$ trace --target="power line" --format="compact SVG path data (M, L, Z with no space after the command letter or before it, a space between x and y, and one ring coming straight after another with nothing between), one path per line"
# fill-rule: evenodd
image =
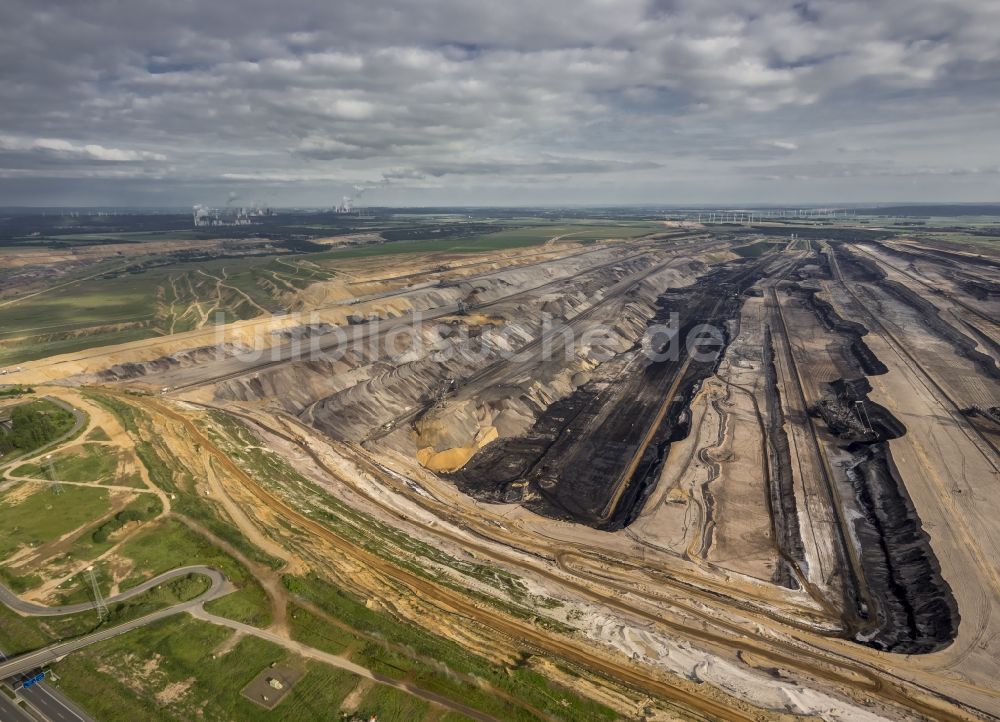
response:
M103 596L100 591L93 566L87 568L88 577L90 581L95 601L95 608L98 612L99 622L102 622L111 615Z

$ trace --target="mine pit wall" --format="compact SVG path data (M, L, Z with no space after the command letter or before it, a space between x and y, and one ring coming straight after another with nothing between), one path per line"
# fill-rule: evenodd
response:
M934 333L952 345L958 353L973 362L979 371L991 378L1000 379L1000 369L992 357L979 351L976 341L942 318L940 311L937 307L910 288L896 281L889 279L880 266L874 261L851 254L857 262L865 265L871 275L878 277L877 283L900 301L916 310L923 318ZM898 250L885 246L887 251L908 259L920 257L916 254ZM955 265L952 261L946 259L938 261L947 265ZM987 343L996 346L996 342L991 339L986 339Z
M158 374L172 370L191 367L208 361L224 359L248 351L247 347L229 343L216 346L203 346L186 351L141 362L126 362L114 365L87 377L73 379L79 382L96 381L102 383L110 383L133 380L149 376L154 377Z
M824 328L829 331L847 338L852 356L858 367L860 373L867 375L881 375L888 371L887 367L871 350L863 340L863 336L868 333L868 329L859 323L845 320L838 315L831 304L822 299L818 298L814 289L802 289L800 286L798 290L804 293L807 302L815 312Z
M731 270L721 269L705 277L692 289L685 289L685 293L711 295L713 289L723 296L709 314L686 322L679 337L685 338L693 327L703 323L715 326L723 332L722 344L711 362L692 361L681 381L674 397L650 444L646 448L632 478L625 480L626 488L603 528L611 530L625 528L638 517L661 472L671 444L687 437L690 432L690 405L705 379L717 372L732 339L739 335L743 294L768 273L775 271L769 256L757 261L746 262ZM659 298L660 311L653 322L662 322L683 300L669 292ZM788 499L786 495L779 503L779 508L788 509ZM646 371L655 373L659 366L653 363ZM794 515L795 500L792 492L791 508ZM710 515L706 522L711 523Z
M640 443L664 401L663 397L683 368L686 354L677 359L651 363L632 354L608 364L607 372L544 409L529 433L522 437L496 441L478 454L462 470L450 476L462 491L482 500L508 503L519 500L529 509L550 518L566 519L602 529L621 529L637 516L654 480L658 477L670 443L688 434L688 406L702 380L714 372L720 362L724 347L711 362L693 362L685 369L673 397L633 473L626 480L620 477L639 450ZM706 274L690 287L665 291L658 300L658 311L650 323L663 322L674 309L680 313L682 334L701 322L723 328L737 321L742 302L739 295L762 276L769 259L734 263Z
M921 297L909 288L895 281L886 279L880 285L901 301L917 310L921 314L932 331L952 345L958 353L972 361L980 372L991 378L1000 379L1000 371L994 359L978 350L976 342L942 319L936 306Z
M430 353L393 366L392 370L318 401L312 411L314 423L326 433L348 440L362 439L372 428L391 423L403 414L414 413L415 439L410 433L386 435L385 442L398 451L411 455L420 452L421 461L428 461L440 452L445 452L442 463L465 463L463 458L483 440L482 432L496 433L493 422L498 409L490 402L480 404L452 402L452 394L472 377L495 364L504 367L517 363L509 358L510 352L520 350L543 333L544 314L549 314L554 324L565 323L594 302L594 296L583 291L563 294L546 294L539 298L528 298L513 305L501 302L490 307L489 311L506 320L501 327L483 330L481 336L464 340L460 338L442 348L440 339L430 339L426 347L439 347L443 353ZM581 368L531 370L531 384L525 389L515 383L519 395L534 400L528 403L543 404L552 396L571 392L573 373ZM645 304L640 296L630 303L614 301L619 312L612 334L640 333ZM606 269L589 281L596 289L616 282L645 267L626 264L614 269ZM534 410L519 408L515 399L504 407L509 416L535 414ZM619 352L633 343L622 336L608 341L612 351ZM503 404L502 399L495 399L497 408Z
M280 367L222 382L215 388L216 400L254 401L266 398L280 403L287 412L299 414L310 406L359 383L364 383L386 371L380 364L399 365L390 353L366 340L355 343L349 341L347 351L341 348L330 354L317 354L307 360L285 364ZM528 296L518 300L506 300L511 294L526 293L538 285L576 277L589 280L599 288L616 272L612 269L600 269L601 264L613 263L624 272L642 268L652 263L655 256L643 253L623 259L609 251L595 254L586 261L580 258L567 260L564 267L548 262L535 267L525 266L491 274L486 278L463 280L445 287L422 290L406 298L405 305L411 311L430 312L439 307L470 299L477 303L504 304L507 317L516 317L515 322L506 324L507 329L523 324L527 337L538 331L532 324L536 319L540 327L539 313ZM397 318L401 312L393 308L377 308L379 319ZM431 347L441 339L432 339L421 327L425 346ZM364 325L356 325L353 329L365 329ZM404 302L398 299L392 303L398 305ZM378 423L389 421L389 416ZM426 326L436 325L432 320ZM308 340L302 348L308 348Z
M888 279L885 273L877 263L866 257L859 256L840 246L832 246L832 252L837 254L842 271L856 281L872 284L885 291L887 295L916 312L925 323L928 331L952 349L957 357L967 360L977 373L993 381L1000 380L1000 368L993 357L981 351L976 342L979 331L966 325L971 335L967 335L944 319L935 306L905 286ZM968 418L977 431L995 442L1000 436L1000 424L988 416L966 413ZM995 340L983 337L985 342L982 348L995 350L998 346ZM966 411L974 411L975 402ZM993 404L979 402L985 407ZM942 382L947 385L947 378Z
M592 305L603 289L636 273L654 272L623 299L616 300L611 325L618 336L608 342L615 354L634 344L624 334L640 335L645 323L642 313L652 315L654 294L646 288L652 278L680 278L703 264L669 254L645 253L591 269L576 278L558 280L540 293L519 290L525 283L506 289L509 276L497 275L505 288L499 301L482 307L468 317L452 318L453 328L480 332L478 336L459 334L443 337L438 332L442 322L433 320L417 326L424 343L422 351L396 356L364 340L336 359L324 358L290 364L220 384L217 394L249 400L270 397L329 435L342 440L367 442L374 432L380 444L411 456L422 450L410 432L410 423L418 423L424 414L438 408L456 410L448 400L456 388L461 388L466 378L524 346L542 332L543 307L555 316L554 323L576 318L581 308ZM476 408L458 408L454 419L447 413L445 439L455 445L483 443L490 437L477 438L480 432L490 426ZM546 404L552 396L571 392L573 373L559 375L529 392ZM501 427L519 423L517 409L511 409ZM460 454L446 454L448 461L464 462ZM668 257L672 267L654 271ZM541 280L528 279L531 289ZM467 432L467 440L454 437Z
M799 587L793 567L797 567L804 575L808 575L808 564L802 538L795 493L789 442L787 435L775 360L775 353L771 329L766 326L763 347L763 364L765 380L765 402L767 431L768 467L768 485L773 528L781 562L776 568L773 582L791 589Z
M457 390L429 408L414 421L412 435L421 463L436 471L451 471L465 464L473 453L494 439L526 435L545 409L589 381L608 362L635 347L655 309L656 287L661 283L682 281L690 274L691 264L685 262L662 269L644 278L624 294L600 298L601 289L595 289L593 294L577 294L544 300L542 308L557 314L551 329L556 337L545 343L538 342L542 329L538 328L530 349L522 343L515 358L487 358L474 373L462 373L456 378ZM568 347L560 329L572 330L574 341L593 329L604 329L599 338L592 337L587 345ZM537 315L537 311L529 307L508 315L528 318ZM547 346L552 358L546 357Z
M839 379L827 384L824 402L810 412L820 417L831 435L843 442L840 449L851 457L844 470L852 492L852 536L861 560L865 584L874 609L859 609L860 616L869 618L870 630L856 636L857 641L884 651L911 654L932 652L948 645L957 635L959 614L952 590L941 574L940 566L904 484L892 460L889 441L906 433L905 426L883 407L867 399L871 388L865 376L884 373L888 370L861 339L869 331L861 324L840 318L830 303L817 298L814 291L806 290L806 299L825 328L846 338L856 356L859 378L849 381ZM876 283L880 274L865 263L862 271Z
M979 277L966 270L964 266L974 262L973 258L961 261L931 253L881 242L877 247L881 252L904 261L912 267L919 263L932 267L940 277L948 280L963 292L978 301L989 301L1000 297L1000 282Z
M1000 260L998 260L980 255L950 251L940 248L931 248L924 246L917 252L930 256L932 256L943 262L950 263L958 262L964 264L976 265L992 269L1000 269Z
M915 508L892 460L888 441L906 433L905 427L886 409L866 398L872 387L863 378L847 382L839 380L829 385L830 393L842 406L841 418L849 417L859 401L864 409L863 429L845 427L828 408L821 413L831 431L845 442L843 449L852 455L845 471L854 491L854 500L861 513L853 519L853 535L858 547L870 598L875 608L867 611L873 631L858 636L857 640L880 650L909 654L929 653L947 646L958 633L959 613L951 588L941 575L941 569Z
M977 300L982 301L988 301L1000 298L1000 283L983 279L973 278L966 276L960 276L955 278L955 283L964 291Z
M671 444L687 437L691 427L690 405L705 379L715 373L732 338L739 334L739 311L743 300L729 300L721 312L689 323L682 328L681 337L685 338L690 330L699 323L714 323L724 332L723 342L713 362L692 362L684 374L675 394L649 445L645 449L636 470L630 478L624 481L625 489L612 510L609 518L600 527L609 530L618 530L626 527L634 521L640 513L661 472ZM665 379L658 384L654 364L646 370L650 378L647 383L664 388ZM669 314L669 307L663 309Z

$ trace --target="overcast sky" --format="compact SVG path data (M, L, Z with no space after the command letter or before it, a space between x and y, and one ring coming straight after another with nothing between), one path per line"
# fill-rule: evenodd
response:
M326 205L361 187L363 203L375 205L606 203L781 203L915 200L1000 201L1000 2L996 0L822 0L796 3L777 0L353 0L85 0L4 0L0 6L0 205L223 205L229 198L278 205Z

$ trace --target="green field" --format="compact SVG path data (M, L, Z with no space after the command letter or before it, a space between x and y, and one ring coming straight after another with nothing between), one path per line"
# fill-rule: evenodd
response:
M13 655L35 650L54 642L87 634L103 627L114 626L172 605L198 597L208 589L210 583L208 578L192 575L175 579L160 585L128 601L109 605L109 616L101 622L95 610L59 617L22 617L0 604L0 645L6 654ZM90 597L80 601L90 601Z
M217 311L228 321L252 317L284 308L262 283L273 283L273 273L283 271L293 276L293 270L270 259L247 258L208 261L196 264L179 263L151 269L143 273L125 273L113 278L93 278L71 283L23 300L0 306L0 364L6 365L91 348L145 339L214 323Z
M10 420L9 428L0 427L0 462L9 462L22 455L41 450L72 430L75 422L75 416L71 411L47 399L38 399L6 408L3 415Z
M340 249L309 256L310 260L318 262L406 253L470 253L503 250L544 244L552 238L563 236L562 241L580 240L590 241L608 238L632 238L663 230L663 226L655 223L648 223L612 225L576 223L531 226L509 229L467 237L449 238L437 240L399 241L356 248Z
M0 339L32 332L39 335L62 332L82 327L130 322L153 318L155 297L151 291L165 278L165 274L152 271L144 274L127 274L111 279L87 279L54 289L0 308Z
M381 722L409 722L423 719L430 708L430 704L396 689L382 685L376 685L366 693L354 714L365 720L375 717Z
M233 583L239 586L253 580L245 568L201 536L180 522L168 518L153 527L146 529L123 543L117 553L133 561L132 573L121 584L121 589L127 589L148 579L175 568L195 564L209 565L221 569Z
M33 547L57 539L92 520L98 518L107 510L109 494L106 490L89 487L64 486L58 495L48 486L38 487L30 496L16 503L10 501L13 495L22 489L23 483L7 491L0 499L0 559L6 559L21 545Z
M65 533L78 531L32 567L19 567L20 573L15 573L13 566L0 567L0 573L10 587L19 593L38 587L44 581L41 574L56 573L73 563L96 558L113 547L116 542L110 537L128 523L149 521L163 512L160 499L150 493L134 496L119 512L109 515L109 501L81 507L80 516L71 520L80 523ZM59 503L65 498L67 503L76 503L79 491L100 492L100 490L86 487L67 486L57 495L52 487L42 486L35 492L45 501L44 508L32 517L40 524L61 521L65 516ZM61 594L59 599L63 604L87 601L90 597L89 585L82 574L64 582L58 589L70 590ZM103 571L99 563L97 571ZM88 510L92 515L86 519ZM54 538L64 536L58 533ZM47 501L46 496L54 497Z
M106 482L115 481L115 475L122 453L116 449L99 444L84 444L70 451L53 454L51 458L43 462L36 462L22 465L13 470L13 475L18 476L74 482ZM130 485L137 485L133 479Z
M215 653L231 631L179 616L84 650L55 665L65 690L99 719L194 719L222 720L275 718L238 695L247 682L273 662L297 666L307 673L280 707L284 719L329 719L358 681L352 676L296 657L275 646L252 637L240 640L230 652ZM285 577L286 587L302 601L288 608L294 637L312 646L347 656L364 667L516 722L548 720L614 720L613 711L588 701L553 683L531 668L530 656L512 667L477 655L462 646L367 607L363 601L318 577ZM127 560L131 571L120 586L123 590L168 569L199 563L221 568L240 590L206 605L211 612L263 627L271 623L269 602L261 587L237 561L180 521L169 517L141 528L118 546L112 559ZM221 533L230 526L214 514L214 503L195 493L192 478L154 438L139 454L155 483L172 492L175 514L197 510L200 524L210 519ZM73 620L7 623L8 615L0 614L0 644L19 651L38 647L51 639L88 631L97 624L96 616L78 615ZM356 711L385 720L460 720L460 715L446 714L411 696L377 685L364 692ZM204 589L205 579L193 578L162 586L137 601L114 607L114 620L120 621L181 598L191 598ZM499 588L525 605L545 605L546 600L529 595L516 578L489 576L474 562L465 571ZM145 415L121 401L91 391L88 395L103 402L132 434L148 425ZM256 474L289 483L299 483L292 470L269 455L251 457ZM366 525L371 550L382 549L383 528L360 516L342 522ZM85 581L77 576L64 588L68 602L89 599ZM238 444L246 430L230 421L220 441L231 434ZM100 583L106 590L111 578L107 564L96 564ZM46 505L37 516L52 523L54 507ZM319 606L324 614L313 614L300 606L306 602ZM153 495L141 495L133 503L159 503ZM72 491L107 493L102 489L73 486ZM395 536L387 549L411 543ZM96 523L80 539L92 542ZM73 555L86 556L84 549L73 546ZM85 514L82 523L101 515ZM420 548L419 554L434 554L433 550Z
M284 562L268 555L248 541L224 514L218 504L199 494L194 486L194 478L155 440L138 442L135 448L138 457L147 470L152 483L157 487L173 495L172 506L174 512L199 523L209 531L230 544L249 559L273 569L279 569ZM148 429L149 423L145 414L119 399L92 391L84 391L87 397L108 409L131 434L138 435L141 429Z
M264 628L270 626L273 620L271 610L266 592L256 581L250 581L240 589L221 598L205 604L206 610L214 614L238 621L255 627Z
M781 242L759 241L748 245L739 246L732 249L732 252L744 258L753 258L762 256L780 247L783 247L788 244Z
M663 229L661 224L644 221L550 221L531 217L515 220L517 227L473 235L417 240L402 240L308 254L222 259L151 267L140 273L125 273L124 267L144 261L140 256L127 263L119 259L105 262L55 282L52 289L19 301L15 295L0 302L0 365L9 365L92 348L130 342L210 326L220 318L224 323L288 309L284 295L335 275L338 262L356 258L413 253L476 253L539 245L561 235L563 241L590 242L605 238L633 238ZM166 232L73 235L74 240L117 237L134 241L161 240L189 235L182 231ZM119 274L112 278L88 278L102 270Z
M277 719L326 722L357 683L355 675L293 656L274 644L251 637L240 640L230 652L216 656L212 653L232 636L233 631L183 617L174 617L93 646L54 666L61 680L56 684L101 722L131 722L138 720L229 722L264 722ZM251 680L274 663L300 668L306 673L273 713L242 697L240 692Z
M398 621L387 614L370 609L361 601L333 585L315 576L305 577L285 576L285 586L299 598L310 601L339 622L334 625L301 608L290 608L293 637L307 644L337 654L348 648L354 649L350 659L385 676L410 680L422 688L455 699L502 719L520 722L536 722L540 717L510 700L523 702L555 719L573 721L617 719L613 711L556 685L528 667L506 668L473 653L460 644ZM485 681L510 697L506 699L474 680Z

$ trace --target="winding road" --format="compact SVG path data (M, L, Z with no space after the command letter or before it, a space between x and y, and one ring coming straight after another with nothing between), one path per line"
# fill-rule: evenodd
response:
M178 568L164 573L124 592L107 599L108 604L125 601L170 580L193 574L205 575L211 580L211 587L196 598L168 607L119 625L101 630L66 642L56 643L42 649L0 661L0 680L18 676L57 661L71 653L98 642L104 641L179 613L187 612L197 619L236 630L242 634L256 636L309 659L313 659L385 685L459 713L478 722L500 722L496 718L459 702L400 680L376 673L345 658L324 652L279 635L209 613L203 607L204 603L230 593L234 588L221 572L211 567L197 565ZM55 616L83 612L93 609L94 604L88 603L51 607L30 603L20 599L4 586L0 585L0 601L18 613L27 616ZM20 709L9 705L12 709L6 710L0 705L0 720L6 722L5 711L20 713Z
M0 679L6 679L52 663L73 652L95 643L109 639L179 613L191 611L210 601L230 593L234 588L220 571L208 566L187 566L166 572L124 592L107 599L109 605L133 598L163 583L193 574L207 576L211 582L210 588L197 597L151 613L116 626L101 629L91 634L67 641L53 644L41 649L0 662ZM91 610L95 605L89 603L52 607L48 607L23 601L4 586L0 585L0 601L16 612L24 616L59 616Z

